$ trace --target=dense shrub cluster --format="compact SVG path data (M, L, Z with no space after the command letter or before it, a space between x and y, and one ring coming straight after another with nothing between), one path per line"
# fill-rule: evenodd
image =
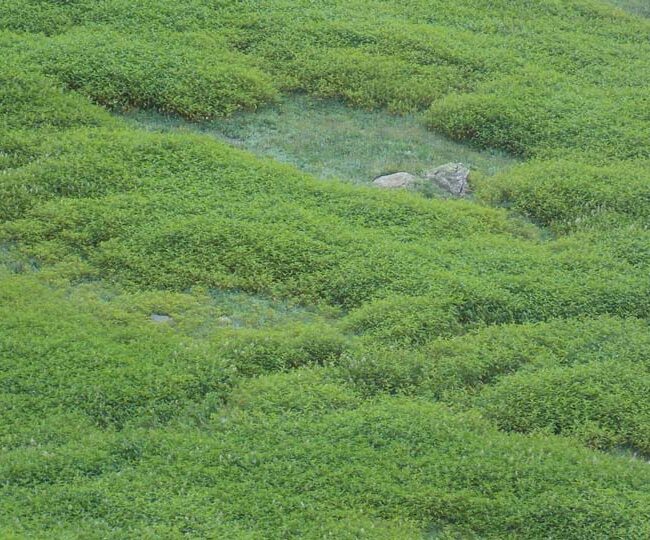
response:
M619 161L613 164L596 165L575 160L563 159L557 160L526 163L504 175L492 179L480 187L480 195L492 204L503 205L529 216L542 225L555 227L560 231L575 229L585 222L593 222L602 214L615 214L618 222L631 218L646 223L650 222L650 184L647 173L649 166L648 161Z
M417 348L386 348L381 342L373 341L355 354L348 355L343 365L343 372L349 374L356 383L372 394L389 388L399 393L419 394L435 398L455 401L460 398L464 399L487 385L491 385L512 374L517 374L524 378L539 370L571 368L584 365L602 365L614 360L625 366L636 366L643 370L647 360L646 350L650 344L650 336L647 323L637 319L623 319L607 317L592 319L561 319L540 323L497 325L486 327L464 335L433 340ZM510 413L516 414L517 408Z
M589 445L598 448L630 448L650 456L650 409L644 396L650 382L650 377L647 365L622 362L618 359L605 362L591 363L570 367L545 368L533 373L525 371L505 378L481 393L477 400L480 407L504 429L523 432L540 431L574 435Z
M277 92L270 78L254 68L243 56L226 50L221 40L209 34L175 34L138 37L111 32L99 32L95 30L69 32L47 42L44 47L35 49L36 58L45 73L52 73L69 88L78 90L100 104L111 108L130 107L154 108L164 112L175 113L191 119L203 119L231 113L241 108L254 108L273 99Z
M520 2L505 0L239 1L7 0L0 5L0 365L0 538L16 538L459 538L648 539L650 426L648 402L650 333L649 119L642 106L650 95L649 22L595 0ZM457 139L531 158L496 177L472 177L478 201L441 200L323 181L196 134L145 132L105 110L145 107L199 121L258 107L292 91L339 99L358 107L421 112L427 125Z

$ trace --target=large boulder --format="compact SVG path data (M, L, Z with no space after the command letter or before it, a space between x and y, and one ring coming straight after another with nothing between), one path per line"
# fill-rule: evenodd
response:
M425 173L424 177L428 180L432 181L442 189L457 197L461 197L467 194L470 190L468 182L470 171L467 167L460 163L448 163Z
M405 188L410 188L415 186L418 182L418 178L411 174L406 172L399 172L378 177L372 183L377 187L386 189Z

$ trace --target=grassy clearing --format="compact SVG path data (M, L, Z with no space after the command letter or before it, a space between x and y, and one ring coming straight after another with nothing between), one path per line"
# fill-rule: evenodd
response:
M650 17L650 7L646 0L616 0L611 3L623 9L642 16Z
M342 179L366 184L381 174L403 171L419 174L448 162L462 162L480 173L491 175L514 164L515 160L500 152L475 150L465 145L454 142L425 129L413 115L400 116L390 115L382 111L367 111L352 109L332 100L314 100L304 96L294 96L273 106L263 108L253 113L241 113L234 116L209 122L191 123L178 118L142 111L131 111L124 116L138 125L153 130L181 130L211 135L257 154L291 164L317 177Z
M331 538L648 539L650 416L647 404L650 301L647 162L650 155L650 124L643 105L650 95L649 22L595 0L521 2L485 0L341 1L95 1L55 2L6 0L0 9L0 228L0 538ZM438 200L315 178L314 174L359 179L361 171L420 166L453 150L486 174L477 176L476 201ZM415 119L464 144L508 152L524 159L511 168L498 152L467 151L416 128ZM126 119L110 113L143 108L162 114ZM329 125L318 137L304 137L306 125ZM372 135L351 145L358 162L346 150L352 132ZM283 149L284 165L266 155L268 146ZM239 137L256 155L218 139ZM151 314L168 315L172 320L155 322Z

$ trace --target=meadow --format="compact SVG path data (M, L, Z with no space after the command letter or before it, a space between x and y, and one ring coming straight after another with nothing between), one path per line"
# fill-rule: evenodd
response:
M107 539L141 538L314 539L648 539L650 535L650 121L650 22L636 3L593 0L411 0L400 2L381 0L141 0L4 0L0 10L0 538ZM473 197L463 200L376 189L366 185L373 176L404 167L425 168L430 160L470 162Z
M173 131L207 134L258 155L293 165L301 170L319 178L364 184L370 184L375 177L400 171L410 171L417 175L422 175L436 166L455 161L464 163L476 174L493 175L520 162L503 152L474 149L426 129L416 114L394 115L381 110L353 109L336 100L320 99L295 94L253 111L242 111L233 115L199 123L188 121L174 115L163 115L150 110L132 110L123 114L124 118L133 122L135 126L158 132ZM449 196L442 189L434 189L432 194L438 197Z

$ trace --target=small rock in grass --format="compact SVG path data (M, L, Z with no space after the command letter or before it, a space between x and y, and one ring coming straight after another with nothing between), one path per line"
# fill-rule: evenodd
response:
M222 316L217 319L217 323L222 326L227 326L232 325L233 322L231 318L227 316Z
M174 320L169 316L164 314L152 313L150 317L151 321L152 321L156 323L170 323Z
M433 182L443 189L455 196L461 197L467 194L470 190L468 181L470 173L470 169L460 163L448 163L425 173L425 178Z
M380 188L388 189L405 188L409 188L414 186L419 182L416 176L406 172L398 172L392 174L380 176L374 179L373 184L374 185Z

